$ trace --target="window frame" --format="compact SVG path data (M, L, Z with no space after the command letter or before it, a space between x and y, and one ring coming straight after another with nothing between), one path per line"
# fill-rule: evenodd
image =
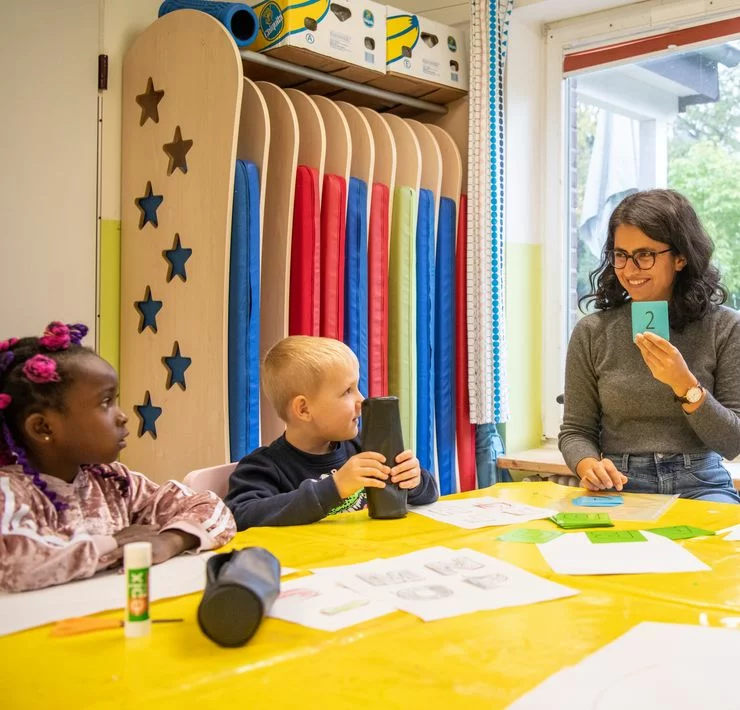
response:
M545 87L543 144L545 169L540 207L540 230L543 245L542 336L542 430L545 441L557 438L562 418L562 407L555 398L562 393L568 340L567 324L568 320L567 285L569 263L568 254L569 240L566 225L567 215L566 112L568 108L565 81L569 76L631 63L638 57L644 59L669 55L675 52L714 44L720 39L737 39L740 34L740 0L710 0L706 3L684 0L666 5L659 0L653 0L545 26ZM709 35L700 30L693 34L700 40L673 45L670 33L713 24L715 32L724 22L730 32ZM564 66L567 58L574 69L566 71ZM587 51L596 61L590 65ZM585 61L575 60L574 54L584 57ZM597 52L606 48L617 50ZM652 50L644 54L643 47Z

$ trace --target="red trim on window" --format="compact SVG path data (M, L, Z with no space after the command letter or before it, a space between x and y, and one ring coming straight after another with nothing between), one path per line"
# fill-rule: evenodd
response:
M652 36L574 53L564 56L563 69L565 73L571 72L665 50L673 44L677 47L706 41L734 34L740 33L740 18L718 21L671 32L667 32Z

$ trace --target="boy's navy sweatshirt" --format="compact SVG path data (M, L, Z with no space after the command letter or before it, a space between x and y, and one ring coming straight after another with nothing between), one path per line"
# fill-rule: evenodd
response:
M359 438L337 443L336 448L325 454L308 454L287 443L284 434L267 447L260 447L240 461L230 478L229 491L225 499L235 518L239 530L257 526L281 526L307 524L318 521L331 514L366 508L366 496L364 488L344 500L340 497L332 475L346 463L348 459L360 452ZM429 472L422 468L420 484L408 492L408 502L413 505L422 505L434 502L438 496L436 482Z

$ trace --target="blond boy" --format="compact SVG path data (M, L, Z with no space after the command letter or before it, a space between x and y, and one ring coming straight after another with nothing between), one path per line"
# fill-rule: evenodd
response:
M401 452L391 468L380 453L359 451L358 427L363 395L358 391L359 363L353 352L342 342L328 338L305 336L291 336L277 343L265 356L262 369L262 386L269 401L286 426L285 433L268 446L259 448L242 459L231 476L226 503L233 512L239 531L254 526L298 525L315 522L329 515L366 507L365 487L383 488L389 480L408 490L409 504L421 505L433 502L438 496L435 479L421 467L412 451Z

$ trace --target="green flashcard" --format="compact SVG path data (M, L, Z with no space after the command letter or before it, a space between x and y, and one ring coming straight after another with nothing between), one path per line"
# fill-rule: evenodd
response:
M633 542L642 542L646 541L645 536L639 531L634 530L618 531L610 531L587 531L586 533L591 543L610 543Z
M551 521L556 523L560 527L566 529L604 527L614 527L610 517L607 513L579 513L561 512L550 518Z
M531 529L514 529L496 538L498 540L508 542L530 543L541 544L546 543L562 535L560 531Z
M688 539L696 537L709 536L715 535L715 532L706 530L688 525L679 525L675 526L649 529L648 531L673 540L677 540Z
M632 329L633 341L637 334L648 332L653 333L667 340L670 340L670 333L668 313L668 305L666 301L657 301L635 302L633 301L631 305L632 313Z

